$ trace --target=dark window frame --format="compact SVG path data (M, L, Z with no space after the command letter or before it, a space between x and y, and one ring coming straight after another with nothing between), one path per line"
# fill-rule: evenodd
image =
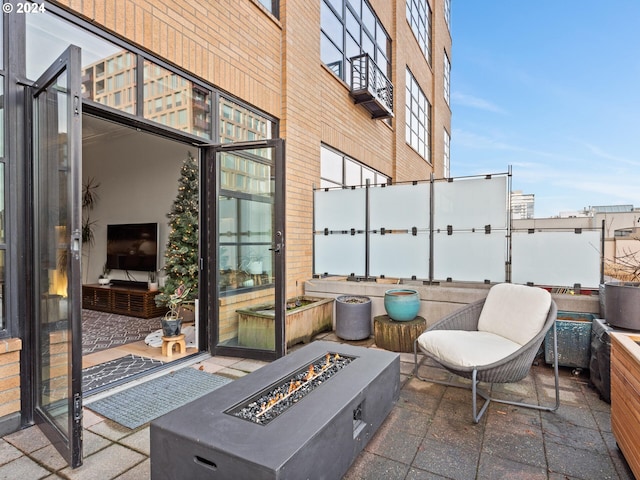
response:
M427 0L406 0L406 14L407 20L416 39L429 65L432 65L432 27L431 22L433 17L431 8Z
M324 64L340 78L348 84L350 83L349 75L350 75L349 59L360 54L368 53L380 69L390 78L392 74L392 53L391 38L376 13L367 0L321 0L321 9L323 5L337 18L342 30L341 48L328 33L327 28L323 28L322 19L320 24L321 40L325 39L342 54L341 64ZM358 52L353 52L353 56L347 53L347 43L349 39L353 40L354 45L358 47ZM358 22L359 32L350 32L347 18ZM367 12L371 12L374 22L373 31L367 26L365 16ZM364 35L373 49L373 52L365 50ZM384 35L384 48L387 52L382 52L380 43L383 39L377 37ZM342 5L339 13L333 4L338 2ZM351 33L357 33L360 37L356 40Z
M432 147L431 135L432 113L432 107L431 103L411 71L407 66L406 71L407 82L406 83L406 98L405 102L406 108L406 112L417 119L418 125L418 131L412 128L409 118L405 118L405 140L407 144L430 164L432 155L431 151ZM412 141L406 141L409 133L411 138L415 135L419 140L421 127L425 131L424 146L424 151L420 148L420 144L416 147ZM420 104L423 100L426 104L426 108L422 108ZM414 93L414 88L417 89L417 97Z

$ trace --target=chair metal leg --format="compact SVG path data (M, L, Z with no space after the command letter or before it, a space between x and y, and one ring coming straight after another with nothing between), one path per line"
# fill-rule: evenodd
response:
M478 423L488 407L491 401L499 403L540 410L545 411L555 411L559 408L560 402L559 379L558 356L556 330L556 326L554 321L553 330L553 348L555 388L555 404L552 406L544 406L533 404L506 400L492 397L487 393L482 390L477 388L478 383L477 376L477 370L474 369L472 373L472 386L471 384L473 417L474 423ZM462 385L435 379L423 378L418 373L418 369L424 360L424 355L419 363L417 358L418 344L417 339L414 343L414 376L419 380L438 384L460 388L468 388ZM485 400L479 411L477 409L477 397L479 396Z

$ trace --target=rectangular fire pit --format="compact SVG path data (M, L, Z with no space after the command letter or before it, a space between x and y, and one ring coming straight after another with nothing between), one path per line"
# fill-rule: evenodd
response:
M340 479L390 412L399 395L399 356L395 353L327 342L314 342L216 390L152 422L150 429L151 459L151 476L153 480L184 478L195 479ZM278 394L288 406L268 421L262 422L263 413L257 414L258 419L240 412L257 403L260 410L269 409L262 397L282 388L291 392L308 388L308 392L298 399L288 394ZM313 387L307 387L304 373L308 370L315 370L314 374L309 373Z

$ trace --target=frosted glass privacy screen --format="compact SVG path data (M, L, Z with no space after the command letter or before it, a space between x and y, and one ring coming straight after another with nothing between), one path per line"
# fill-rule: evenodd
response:
M472 228L482 228L486 225L491 225L491 229L507 229L507 219L508 193L506 176L493 176L489 179L483 178L463 178L452 182L438 181L434 183L434 229L446 229L449 224L456 230L468 230Z
M352 235L328 235L314 234L315 248L315 274L349 275L353 273L356 277L365 275L365 238L364 234Z
M372 234L370 238L370 274L374 276L384 275L386 277L409 278L415 275L417 279L429 279L429 233L420 233L415 236L409 234Z
M504 282L506 278L507 240L505 231L497 231L490 234L480 233L458 232L448 236L446 232L434 234L434 279L443 280L450 278L455 281L477 281Z
M360 230L364 230L366 218L365 217L365 189L359 188L360 189L319 190L314 192L315 222L315 231L326 229L340 231L353 229Z
M430 201L430 183L414 184L369 188L370 202L370 226L371 230L388 229L410 229L415 227L426 231L429 227Z
M572 232L536 232L532 234L521 231L512 231L512 282L524 284L530 282L539 285L561 286L570 287L577 283L584 287L592 288L598 287L600 280L600 259L601 231L583 231L579 234Z

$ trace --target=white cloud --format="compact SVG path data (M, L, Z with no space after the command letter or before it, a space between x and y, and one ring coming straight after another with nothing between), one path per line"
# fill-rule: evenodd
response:
M458 92L452 92L451 98L453 103L459 106L468 107L501 114L506 114L507 112L503 109L490 101L477 97Z
M615 162L635 166L640 166L640 162L617 156L610 153L604 150L599 147L589 143L585 141L584 145L592 154L598 157Z

